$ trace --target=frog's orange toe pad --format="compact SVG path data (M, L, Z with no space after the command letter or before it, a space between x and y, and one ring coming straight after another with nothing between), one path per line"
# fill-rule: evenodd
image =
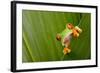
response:
M64 55L71 52L72 51L68 48L64 48L63 52L64 54Z
M73 30L73 36L75 37L79 37L79 33L75 30Z
M72 50L68 49L68 53L72 52L70 51Z

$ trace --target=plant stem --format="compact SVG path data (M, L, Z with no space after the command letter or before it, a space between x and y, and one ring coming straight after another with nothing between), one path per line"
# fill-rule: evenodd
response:
M61 56L61 62L63 60L65 55L63 54L62 58Z

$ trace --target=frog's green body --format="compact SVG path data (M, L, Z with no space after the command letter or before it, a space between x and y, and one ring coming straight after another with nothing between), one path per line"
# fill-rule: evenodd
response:
M79 37L79 33L83 32L82 31L82 29L81 29L77 26L74 27L73 25L69 23L68 25L67 23L67 26L62 32L58 34L57 39L58 40L60 40L62 44L63 47L64 45L64 47L63 51L64 55L71 52L71 49L69 49L70 42L71 38L71 36L76 37L76 38Z
M65 29L60 33L62 45L64 46L64 39L72 34L72 30L71 30L67 28Z

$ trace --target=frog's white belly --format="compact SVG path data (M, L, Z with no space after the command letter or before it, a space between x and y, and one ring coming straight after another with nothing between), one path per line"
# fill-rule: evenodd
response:
M65 46L64 42L67 42L68 41L69 43L72 36L70 35L73 33L70 33L66 35L62 41L62 45Z

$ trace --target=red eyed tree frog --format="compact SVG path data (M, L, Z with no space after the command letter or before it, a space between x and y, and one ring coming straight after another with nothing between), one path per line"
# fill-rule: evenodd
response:
M65 25L67 26L66 27L61 33L57 34L56 39L60 41L61 41L62 45L63 47L64 45L63 54L66 55L66 54L71 52L71 49L69 49L70 41L72 36L76 38L80 37L79 36L79 33L83 32L82 31L82 29L77 26L74 27L73 24L69 23Z

